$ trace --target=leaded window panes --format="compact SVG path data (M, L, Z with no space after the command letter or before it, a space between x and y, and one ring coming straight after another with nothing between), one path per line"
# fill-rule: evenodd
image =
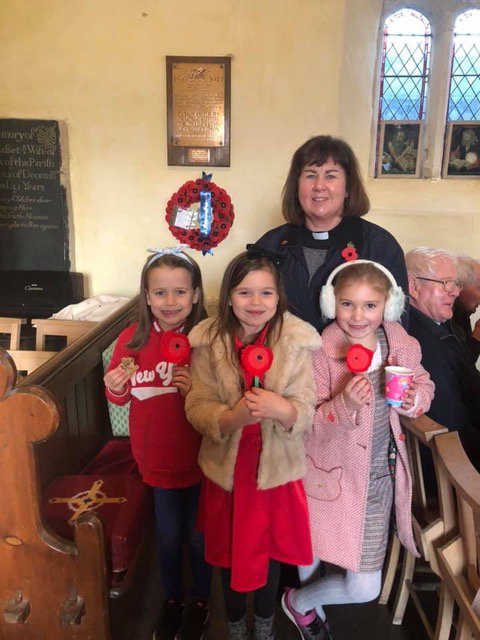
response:
M480 10L471 10L460 15L455 22L453 48L451 79L448 109L448 121L480 121Z
M385 22L384 29L380 91L379 120L423 120L425 113L425 103L427 91L429 62L431 43L431 34L429 21L420 13L411 9L403 9L391 15Z

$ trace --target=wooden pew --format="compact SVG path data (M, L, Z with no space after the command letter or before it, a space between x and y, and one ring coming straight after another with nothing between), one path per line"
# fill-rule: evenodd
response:
M8 352L14 361L18 373L22 375L26 371L25 375L29 375L33 371L56 354L56 352L52 351L21 350L9 349Z
M46 340L47 336L66 337L66 347L97 325L98 322L74 320L63 320L51 318L46 319L32 319L32 325L36 330L36 344L35 349L39 351L46 349Z
M26 319L22 318L12 318L0 317L0 334L7 334L10 336L8 349L20 349L20 340L21 326L26 324Z
M0 484L2 488L2 507L0 518L0 638L7 640L110 640L113 608L109 597L109 576L102 524L93 512L85 512L77 520L74 543L54 534L42 521L41 493L51 480L65 474L77 474L111 436L103 383L102 352L135 317L137 300L135 299L46 362L15 386L16 372L12 360L5 351L0 350ZM134 565L128 570L125 584L134 579L135 569ZM118 588L114 595L122 595Z

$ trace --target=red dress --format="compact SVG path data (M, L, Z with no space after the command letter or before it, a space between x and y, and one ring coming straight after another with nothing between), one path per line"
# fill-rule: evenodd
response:
M203 480L200 508L199 523L205 537L205 559L212 565L231 569L231 588L240 592L252 591L262 587L266 584L270 559L295 565L307 565L313 562L306 496L302 481L298 480L267 490L257 489L257 473L262 444L260 423L244 426L234 471L234 488L230 493L208 479ZM243 371L246 388L251 388L253 378ZM263 334L256 341L263 343ZM237 349L244 345L236 341Z

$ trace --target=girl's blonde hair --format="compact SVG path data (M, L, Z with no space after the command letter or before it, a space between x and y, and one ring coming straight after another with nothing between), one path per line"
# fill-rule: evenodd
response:
M359 281L364 281L381 293L387 298L389 293L392 288L392 284L387 275L380 270L375 265L362 263L356 264L352 262L351 266L343 269L335 276L332 284L336 296L343 288Z
M157 258L150 256L145 263L141 273L140 284L138 318L138 324L135 332L131 340L126 346L135 350L140 350L147 342L150 331L154 318L147 300L148 279L151 271L156 268L165 267L174 269L179 268L185 269L191 277L193 291L198 290L198 301L194 303L191 311L186 321L184 330L186 334L201 320L206 317L204 306L204 298L201 272L199 266L195 260L185 254L181 257L172 253L161 255Z
M260 255L262 250L254 251L245 251L237 256L228 264L222 280L219 299L218 315L210 328L210 341L220 339L223 343L226 351L233 362L237 362L234 353L230 353L227 345L228 339L233 345L235 336L238 331L240 324L233 311L230 301L231 293L244 279L250 272L266 270L272 274L279 299L275 313L269 322L265 343L269 346L273 346L278 339L283 325L283 315L287 309L287 300L286 295L279 271L271 258L266 255Z

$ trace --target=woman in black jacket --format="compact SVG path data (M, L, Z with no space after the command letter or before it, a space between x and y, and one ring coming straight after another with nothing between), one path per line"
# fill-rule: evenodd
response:
M290 311L312 324L321 332L326 323L320 314L319 299L320 291L331 271L341 263L358 258L373 260L388 268L404 292L408 292L406 268L402 249L393 236L383 228L362 219L371 206L364 188L357 160L350 146L343 140L329 136L317 136L307 141L295 152L283 191L282 212L287 223L268 232L255 243L264 249L278 253L282 259L280 267L287 293Z

